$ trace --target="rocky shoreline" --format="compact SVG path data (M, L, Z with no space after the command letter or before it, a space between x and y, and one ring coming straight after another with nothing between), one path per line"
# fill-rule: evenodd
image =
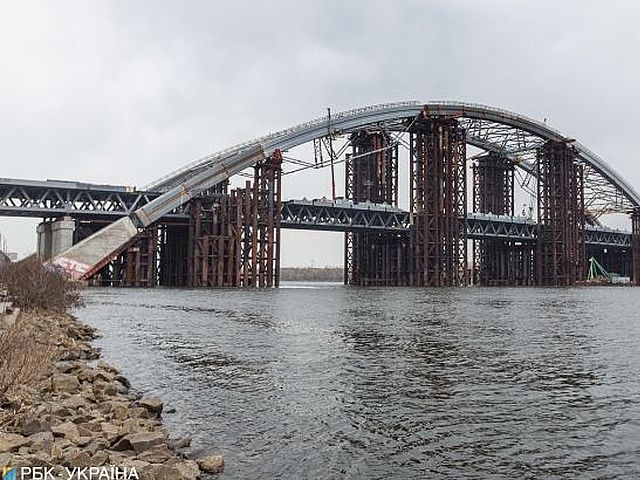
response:
M90 344L96 336L95 329L82 324L70 315L55 313L23 313L15 324L30 333L40 332L51 344L39 345L34 334L33 349L52 348L54 353L41 374L31 382L12 386L11 392L0 397L0 466L50 468L59 478L68 478L72 469L92 469L100 468L100 474L120 474L122 478L189 480L211 476L221 472L224 464L221 456L213 455L193 460L188 456L189 438L172 438L161 418L163 403L160 399L144 397L132 391L128 381L113 367L99 360L99 351Z

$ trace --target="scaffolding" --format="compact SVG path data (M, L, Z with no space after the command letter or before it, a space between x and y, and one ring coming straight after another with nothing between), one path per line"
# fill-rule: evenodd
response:
M90 284L98 286L125 287L154 287L158 285L159 262L158 249L160 229L154 226L140 232L120 251L115 253L96 274L91 277ZM103 224L85 224L79 230L79 238L99 230Z
M632 255L631 253L632 261L632 279L635 285L640 285L640 207L635 207L631 215L632 223Z
M465 132L455 119L446 117L430 117L426 115L420 121L415 123L410 132L411 183L410 187L411 211L413 218L412 244L413 268L411 275L411 284L418 286L455 286L466 285L468 277L467 264L466 216L467 210L466 187L466 145Z
M367 202L397 206L398 198L398 146L392 144L390 137L385 133L373 131L358 131L350 137L352 152L345 158L345 197L352 200L356 203ZM408 274L410 266L408 248L410 243L408 235L395 233L347 232L345 236L344 250L345 254L344 283L348 285L362 285L399 286L408 284Z
M533 261L534 256L532 243L514 241L514 240L494 239L474 240L473 259L475 283L492 286L507 285L529 285L533 283L534 276ZM475 158L472 168L473 176L473 211L477 213L514 216L514 174L515 166L509 159L494 152Z
M187 244L187 285L195 287L270 287L279 285L280 233L281 188L281 155L278 150L273 156L257 164L254 168L254 182L247 181L244 188L237 188L228 193L225 185L205 196L194 199L190 206L190 219Z
M565 142L549 141L537 150L538 198L538 232L536 244L536 261L537 283L541 285L572 285L585 278L586 259L585 248L585 234L583 165L577 162L575 150Z

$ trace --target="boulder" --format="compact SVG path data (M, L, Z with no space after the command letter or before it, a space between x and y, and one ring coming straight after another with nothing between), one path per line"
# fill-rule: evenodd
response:
M64 462L65 466L72 467L86 467L93 466L92 458L87 452L83 451L79 451L73 453L66 457Z
M46 432L42 432L36 433L28 437L30 448L31 446L31 451L35 453L40 452L45 452L50 455L52 447L54 443L54 437L52 432L48 431Z
M197 463L201 470L206 473L215 474L222 472L224 468L224 458L220 455L211 455L198 459L197 458Z
M149 465L137 471L141 479L156 480L172 480L181 479L180 473L177 468L160 464L152 464L154 465Z
M118 427L112 424L106 422L101 424L102 433L104 438L111 443L116 440L119 436L119 431Z
M163 401L158 398L152 397L146 397L139 400L139 405L144 408L148 411L155 414L160 415L162 412L164 406Z
M126 451L128 450L132 450L133 448L131 444L131 443L127 437L123 437L117 441L111 446L111 450L118 452Z
M53 377L52 382L53 390L57 392L74 392L80 387L80 383L77 376L69 374L60 374Z
M191 437L183 437L179 438L173 439L169 441L169 447L174 450L180 450L191 446L192 441Z
M91 458L91 462L92 466L97 466L99 467L104 465L108 462L109 458L109 454L106 451L102 450L94 453L93 454Z
M78 438L80 435L78 428L76 424L68 421L52 427L51 428L52 433L57 437L62 437L72 441Z
M103 361L98 361L97 364L97 368L101 369L114 374L118 374L119 372L117 369Z
M61 403L62 406L68 409L75 410L81 407L88 407L89 403L86 398L80 395L72 395Z
M145 451L139 454L137 457L140 460L151 463L163 463L170 459L173 455L173 452L164 444L160 444Z
M110 445L108 441L103 438L94 438L84 450L94 455L97 455L97 453L102 452L108 449Z
M0 454L10 452L17 451L19 448L29 444L29 439L21 435L10 433L0 433Z
M185 460L172 466L180 473L180 477L184 480L196 480L200 474L200 470L196 461L192 460Z
M138 454L155 446L164 443L166 438L164 434L159 432L142 432L140 433L131 434L126 437L129 441L134 449Z
M30 436L37 433L43 432L50 431L50 423L36 418L32 418L24 423L22 427L22 432L24 436Z

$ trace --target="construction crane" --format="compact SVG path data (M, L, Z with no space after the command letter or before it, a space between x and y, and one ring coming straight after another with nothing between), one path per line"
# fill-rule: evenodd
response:
M611 276L597 260L593 256L588 259L589 265L587 280L588 283L599 283L599 284L611 282Z

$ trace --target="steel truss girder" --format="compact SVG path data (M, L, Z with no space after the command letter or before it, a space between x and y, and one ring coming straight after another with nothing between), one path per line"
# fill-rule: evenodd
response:
M40 217L53 217L69 215L79 219L104 220L114 220L120 217L131 214L137 209L158 197L160 193L136 191L129 187L105 186L71 182L51 181L39 181L0 179L0 215L7 216ZM179 215L184 212L185 207L181 206L173 212L169 213L168 217Z

